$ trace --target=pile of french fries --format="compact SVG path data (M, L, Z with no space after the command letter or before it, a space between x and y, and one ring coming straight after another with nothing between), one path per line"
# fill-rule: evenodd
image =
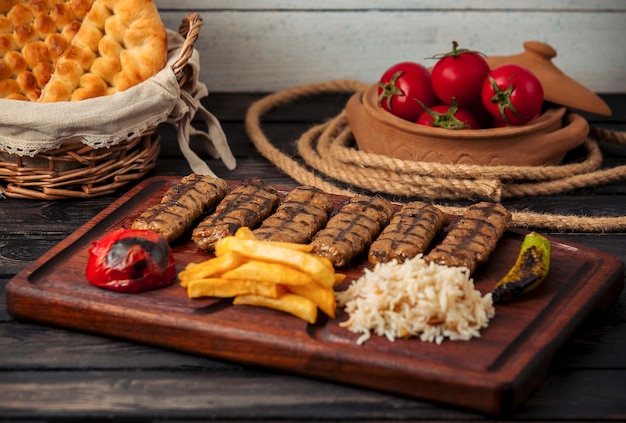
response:
M215 245L215 257L200 263L190 263L179 274L180 285L187 289L189 298L213 297L229 298L233 297L233 304L261 306L289 313L313 324L317 319L318 308L331 318L335 317L336 305L334 287L345 279L345 275L337 273L329 260L311 253L312 245L258 240L249 228L243 227L236 231L235 235L222 238Z

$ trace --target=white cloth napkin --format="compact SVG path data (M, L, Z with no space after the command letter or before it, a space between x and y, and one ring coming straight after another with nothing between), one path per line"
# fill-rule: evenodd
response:
M214 175L210 168L189 146L191 136L198 136L213 158L221 158L228 169L235 169L236 163L218 119L207 110L199 101L209 93L206 85L198 80L199 70L199 53L194 50L185 70L188 74L184 87L180 87L171 66L178 58L185 39L179 33L168 30L168 64L154 77L125 91L108 96L73 102L39 103L0 99L0 149L12 154L32 157L41 152L60 148L64 143L79 141L96 149L110 147L165 122L175 125L177 129L179 146L194 173ZM208 128L207 132L196 129L190 124L196 115L203 119Z

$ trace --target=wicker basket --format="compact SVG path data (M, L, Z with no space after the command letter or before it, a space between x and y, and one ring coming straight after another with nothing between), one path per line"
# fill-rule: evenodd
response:
M80 142L67 143L57 149L39 153L33 157L23 157L0 150L0 194L14 198L53 200L76 198L84 199L110 194L132 181L142 178L155 167L160 148L158 134L155 127L108 148L95 149ZM199 13L191 13L185 17L178 31L185 39L181 52L172 67L180 86L185 84L185 67L192 54L202 23Z

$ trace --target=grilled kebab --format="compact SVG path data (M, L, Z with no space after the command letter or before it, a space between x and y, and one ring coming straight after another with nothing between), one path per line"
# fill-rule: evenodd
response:
M173 241L182 235L196 219L224 198L227 192L227 183L223 179L195 174L191 174L184 177L165 192L160 203L155 204L140 214L132 224L132 228L151 230L158 233L169 242Z
M380 262L386 262L396 259L399 263L425 252L436 235L448 222L447 216L438 208L430 204L418 201L414 201L404 205L400 211L395 214L389 223L370 247L368 257L369 262L374 265Z
M337 213L330 218L325 228L316 233L311 242L313 248L312 252L329 259L335 267L341 267L346 265L356 256L365 250L372 242L384 227L388 224L394 213L395 209L392 203L381 197L373 197L357 195L352 197L341 207Z
M512 217L510 212L505 207L498 203L480 202L469 207L453 224L443 241L432 249L424 258L428 262L434 262L452 267L467 267L472 274L478 265L487 261L501 237L511 224Z
M329 195L320 189L312 186L305 185L297 187L288 193L283 201L278 207L276 212L263 221L260 227L254 230L254 234L261 240L301 243L309 242L314 234L325 226L334 207L334 203Z
M192 239L201 250L212 251L217 241L223 237L232 235L241 227L247 227L254 228L275 210L279 202L280 198L276 190L265 184L258 178L251 178L231 190L217 206L215 211L199 223L192 233Z

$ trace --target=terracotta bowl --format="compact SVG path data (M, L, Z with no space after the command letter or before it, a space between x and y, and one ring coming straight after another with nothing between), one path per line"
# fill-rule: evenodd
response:
M458 164L529 166L557 164L562 161L566 153L586 140L589 130L588 122L580 115L566 112L566 108L556 108L545 111L541 116L526 124L514 127L473 130L450 130L419 125L394 116L377 105L377 86L374 84L362 92L354 94L347 103L346 111L349 124L358 146L363 151L405 160Z

